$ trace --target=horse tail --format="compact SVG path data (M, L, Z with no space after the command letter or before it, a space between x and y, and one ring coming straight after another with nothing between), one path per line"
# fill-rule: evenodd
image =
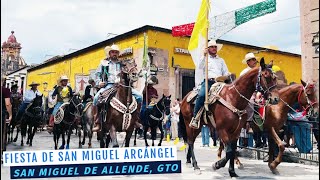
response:
M183 116L181 111L180 110L179 119L179 123L178 123L182 137L185 143L186 141L187 143L187 134L186 127Z

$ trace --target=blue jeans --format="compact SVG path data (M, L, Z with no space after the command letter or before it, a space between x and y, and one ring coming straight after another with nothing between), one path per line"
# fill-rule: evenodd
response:
M204 104L205 98L205 82L204 80L201 84L201 87L197 97L196 102L194 109L193 117L196 117L197 114L200 109ZM214 81L208 81L208 92L209 90L214 83Z
M201 128L202 143L204 145L208 145L209 147L209 136L210 138L209 133L209 127L207 125L203 125L202 130Z
M103 88L100 89L94 97L93 104L95 106L97 105L99 96L101 95L99 94L105 91L105 90L110 89L113 85L113 83L109 83L111 84L107 84L107 86ZM140 92L134 89L132 89L132 94L135 98L137 102L137 103L141 103L142 101L142 94L140 94Z
M23 117L22 116L24 113L27 107L30 103L27 103L23 102L20 106L18 112L16 116L16 120L19 121L21 121L19 120Z

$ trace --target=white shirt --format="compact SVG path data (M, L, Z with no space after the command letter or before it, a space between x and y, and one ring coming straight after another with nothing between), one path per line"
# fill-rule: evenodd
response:
M217 55L214 57L210 55L209 54L208 61L208 78L216 78L220 76L225 76L230 74L224 60ZM205 57L203 57L200 59L199 68L204 70L203 71L203 72L205 76Z
M172 120L174 120L178 122L179 122L180 107L180 106L181 105L177 104L171 108L171 116Z
M121 70L120 63L115 63L111 61L107 61L109 62L105 65L104 66L101 62L99 65L96 71L95 76L96 74L96 78L95 80L96 84L100 84L98 83L101 82L106 81L101 79L100 80L100 76L102 72L102 67L106 67L109 66L108 71L108 83L116 83L120 82L120 78L119 75L121 72ZM105 61L107 60L103 60L101 61Z
M251 70L252 68L251 69L248 65L248 67L242 70L240 74L240 76L241 76Z
M30 89L28 90L24 93L24 95L23 99L24 103L30 103L36 96L36 94L39 96L43 95L37 90L34 92L34 91Z

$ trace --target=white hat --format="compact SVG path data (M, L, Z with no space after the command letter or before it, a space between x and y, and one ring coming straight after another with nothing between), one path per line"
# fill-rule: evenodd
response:
M69 80L67 76L65 75L64 75L60 77L60 82L63 80Z
M242 61L243 64L247 64L247 61L254 58L255 59L259 58L257 57L255 57L254 53L247 53L245 56L245 57Z
M104 50L105 50L106 57L108 58L109 56L109 52L112 50L119 51L120 53L120 49L118 45L113 44L110 48L110 46L106 46Z
M210 40L208 43L208 47L213 46L217 46L217 51L220 51L223 45L222 44L218 44L217 45L216 40Z
M40 85L40 84L33 81L30 85L29 83L29 86L35 86L33 85L38 86Z

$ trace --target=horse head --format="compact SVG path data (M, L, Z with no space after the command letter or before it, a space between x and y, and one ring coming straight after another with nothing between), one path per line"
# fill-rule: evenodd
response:
M128 85L132 86L132 83L137 81L139 77L138 74L139 74L138 72L137 65L133 59L129 60L125 60L121 61L121 65L122 75L121 79L123 79L128 82Z
M171 96L172 95L167 96L166 97L163 93L163 96L158 103L158 105L160 102L160 105L157 106L160 106L161 105L162 108L163 106L163 110L165 115L169 115L170 113Z
M82 103L81 102L81 98L79 94L74 94L71 99L70 102L70 109L69 109L71 114L75 116L75 118L81 118L82 114L84 108Z
M318 118L319 112L319 110L317 98L316 94L315 85L314 83L307 83L302 80L301 81L303 87L300 92L298 98L298 102L302 108L306 111L307 111L307 116L313 118Z
M264 58L261 58L260 63L260 67L258 77L256 84L256 90L262 94L265 100L266 100L271 104L277 104L279 101L279 93L276 91L272 91L276 88L277 84L277 78L271 68L273 63L268 64L265 64Z
M37 93L36 96L33 101L31 107L29 108L31 113L32 113L34 117L39 118L42 116L42 109L43 95L39 96Z

